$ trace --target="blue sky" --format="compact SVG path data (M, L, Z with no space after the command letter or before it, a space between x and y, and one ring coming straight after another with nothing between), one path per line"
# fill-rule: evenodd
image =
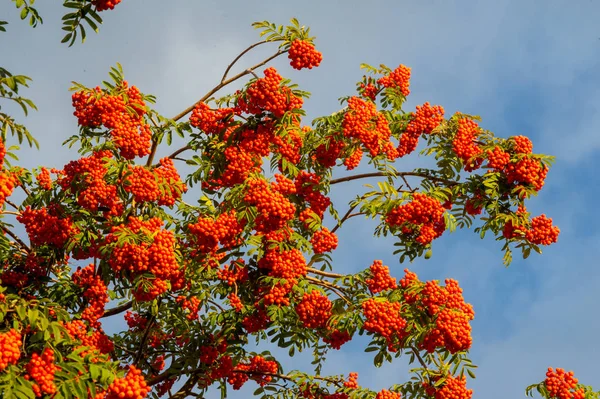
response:
M470 230L447 234L435 242L433 258L400 266L388 241L371 239L372 226L355 217L340 234L341 243L333 258L339 271L357 271L368 267L374 259L382 259L399 278L407 266L424 279L458 278L467 300L475 306L472 359L478 365L477 378L469 383L477 398L523 397L526 385L542 380L548 365L573 370L582 382L600 388L596 360L600 354L597 338L600 328L597 308L600 298L600 272L593 261L600 257L599 217L595 197L600 195L600 184L594 168L600 148L600 79L597 73L600 62L600 29L596 23L600 4L595 1L387 1L193 1L125 0L112 12L102 13L105 20L99 35L90 34L85 45L77 44L72 49L60 44L62 33L59 25L63 10L49 1L38 5L46 23L34 30L19 22L11 1L0 4L0 14L11 21L8 33L0 35L1 64L12 72L28 75L35 80L27 93L40 108L26 122L41 144L41 151L22 151L23 166L46 165L60 167L75 156L59 145L77 130L68 90L72 79L92 87L106 78L109 67L120 61L129 82L158 97L157 110L170 117L194 102L216 83L229 61L258 37L249 24L262 19L284 24L293 16L309 27L325 57L320 67L311 71L293 71L284 60L274 63L282 74L293 79L313 95L305 104L310 117L329 114L340 108L336 98L353 93L354 84L362 75L360 63L396 65L402 63L412 68L411 93L405 110L427 101L444 106L448 115L457 111L483 116L482 126L502 137L523 134L532 138L535 152L556 155L557 162L539 196L528 203L532 214L547 213L562 230L558 243L524 261L518 259L505 270L498 242L480 239ZM403 360L379 369L368 367L372 359L357 345L347 345L341 352L334 352L324 371L334 373L359 372L359 382L376 390L408 379ZM360 190L362 182L340 184L332 197L343 213L348 196ZM275 49L261 48L243 59L243 65L251 65ZM398 161L398 170L409 170L422 161L412 157ZM286 370L292 364L281 358Z

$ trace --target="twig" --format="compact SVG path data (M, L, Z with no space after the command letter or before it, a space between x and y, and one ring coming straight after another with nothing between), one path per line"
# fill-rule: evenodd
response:
M233 67L238 60L251 50L256 47L262 44L269 43L266 41L262 41L254 44L250 46L240 53L229 65L226 69L223 76L221 80L221 83L223 83L232 67Z
M12 207L16 210L20 209L19 208L18 206L9 200L7 199L6 199L3 201Z
M157 317L153 316L149 322L145 330L136 356L133 362L136 366L138 365L142 358L142 357L150 331L152 328Z
M330 185L336 184L349 181L365 178L378 177L388 177L389 175L383 172L372 172L370 173L358 174L330 180ZM394 175L402 177L411 176L424 178L444 183L450 186L454 186L460 183L455 181L431 176L425 173L413 172L401 172Z
M310 281L317 285L324 286L322 287L328 288L333 291L341 298L350 306L353 306L351 301L342 293L341 288L333 284L326 281L315 278L310 276L306 276L305 278Z
M131 308L134 302L130 301L122 305L117 306L117 307L105 310L104 314L100 318L108 317L121 313Z
M419 362L426 371L430 371L429 370L426 364L421 356L419 352L415 347L411 346L410 347L410 348L415 355Z
M307 268L307 271L312 273L315 274L327 277L338 278L344 277L344 275L330 272L327 272L312 268Z
M10 230L4 226L5 225L0 224L0 228L7 234L11 237L28 253L30 253L31 249L17 236Z

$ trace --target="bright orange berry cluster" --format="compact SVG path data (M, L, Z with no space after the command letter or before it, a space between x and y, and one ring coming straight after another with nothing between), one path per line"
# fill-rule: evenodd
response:
M384 266L381 260L375 260L370 267L370 272L372 277L365 279L365 283L366 283L371 293L375 294L389 289L395 289L397 286L396 280L390 276L389 268L388 266Z
M531 185L537 192L544 186L544 182L548 172L548 167L542 164L539 160L530 158L524 158L512 163L508 164L505 169L508 184L524 184Z
M73 94L72 98L75 109L74 115L78 118L80 126L98 127L102 125L109 129L114 143L123 157L127 159L144 156L150 154L151 132L149 125L143 119L146 105L138 89L134 86L128 87L127 82L123 82L122 88L126 94L128 100L126 101L123 95L107 95L98 87L94 89L92 93L80 91ZM136 110L130 113L127 107L131 107Z
M322 60L322 53L316 50L314 45L308 41L296 39L291 44L288 53L288 58L291 60L290 65L295 69L300 70L304 68L312 69L314 67L318 67Z
M349 388L355 389L359 387L357 380L358 378L358 373L354 372L350 372L349 375L348 380L344 382L344 387Z
M531 228L525 233L525 238L532 243L540 245L549 245L557 241L560 230L558 227L552 225L552 218L547 218L545 214L543 214L531 219Z
M21 355L22 336L16 329L12 329L8 331L0 333L0 371L4 370L8 365L12 364L16 364L19 359Z
M82 320L73 320L69 322L62 323L70 337L81 342L81 345L75 348L76 349L83 347L87 347L91 349L79 353L82 358L88 354L110 354L114 349L114 345L110 339L102 330L98 329L94 331L91 331Z
M516 154L531 154L533 150L533 145L531 141L528 137L524 136L512 136L511 139L513 146L513 148Z
M179 295L176 299L176 301L186 313L186 318L189 320L198 320L198 313L201 302L197 297L191 296L189 299L184 296Z
M107 291L107 287L101 277L95 273L95 268L93 264L91 264L82 269L78 268L78 270L73 274L72 279L76 285L84 289L83 297L87 300L87 306L83 311L81 315L82 319L88 321L93 328L101 327L98 319L103 316L105 304L109 302Z
M366 318L364 325L365 330L381 336L385 338L390 347L397 340L401 340L406 334L404 330L406 326L406 322L402 317L400 313L401 305L399 302L390 302L386 300L379 301L372 298L365 301L362 305L363 313Z
M228 377L228 383L231 384L234 390L239 390L243 385L250 378L259 384L260 386L264 386L272 380L272 374L276 374L279 368L277 362L273 361L267 360L260 356L255 356L247 363L239 363Z
M111 383L106 392L106 399L141 399L145 398L151 389L147 384L140 370L133 366L129 366L129 371L125 377L116 379Z
M194 245L198 252L204 254L213 253L217 251L219 242L225 248L235 246L239 241L239 236L243 230L244 226L242 222L238 222L235 210L230 212L221 213L216 219L205 217L199 217L197 222L188 225L188 230L194 237Z
M232 262L229 266L225 266L221 269L217 271L217 278L218 278L230 286L232 286L238 282L244 282L248 280L248 269L245 265L245 260L241 258L240 258Z
M255 224L254 229L259 233L266 233L278 230L288 225L288 222L294 219L296 208L294 204L280 193L272 189L267 181L260 179L252 179L248 181L248 189L244 199L247 204L255 206L258 214L254 222Z
M411 68L407 67L403 65L399 65L397 68L386 76L381 77L377 82L387 88L397 88L406 98L410 93L409 87L410 85Z
M348 157L344 159L344 164L347 168L347 170L352 170L359 166L363 156L363 152L361 148L357 146L354 150Z
M427 390L432 391L433 395L429 395L435 397L435 399L471 399L473 392L473 390L466 388L466 377L456 377L449 375L444 382L443 386L437 388L432 385L429 385Z
M318 254L332 251L336 249L338 244L338 237L327 228L323 227L322 229L314 233L314 234L310 241L313 246L314 253Z
M241 97L238 100L238 106L244 112L252 114L260 114L265 111L272 113L277 118L281 118L285 113L294 109L301 109L303 104L303 99L293 94L290 88L286 86L280 86L283 79L277 72L275 68L270 67L264 70L265 77L258 79L250 85L247 90L245 99Z
M297 194L303 200L308 201L309 207L300 213L299 218L303 222L308 219L309 212L313 212L322 219L325 211L331 203L330 199L321 193L318 188L318 185L321 178L314 173L309 173L305 171L301 171L299 175L297 176L295 181Z
M295 309L298 316L304 327L309 328L322 328L326 327L328 321L332 315L331 311L332 307L332 303L327 296L318 291L314 290L309 293L305 293L301 301L297 304Z
M317 160L322 166L329 168L336 166L336 162L345 146L344 142L336 140L333 136L330 136L327 143L322 144L317 147L313 156L313 159Z
M258 266L267 270L269 276L291 280L295 279L301 276L306 276L307 270L306 261L301 251L295 248L288 250L280 250L277 248L267 250L262 258L258 262Z
M173 162L170 158L165 157L160 160L160 166L152 170L144 166L138 165L134 166L128 165L130 174L126 179L125 191L132 193L136 202L153 202L158 201L159 205L163 205L172 206L181 197L181 193L187 191L187 185L182 182Z
M548 369L544 383L548 391L550 398L563 399L583 399L585 396L585 390L582 388L576 390L578 379L574 377L574 373L572 371L566 372L561 367L554 370L550 367Z
M39 174L35 177L40 187L45 190L50 190L52 187L52 180L50 175L50 171L46 168L42 167Z
M346 112L342 123L343 133L345 137L358 139L369 152L372 156L376 156L386 148L386 144L390 143L391 132L388 121L384 115L378 112L375 104L354 96L348 99L348 111Z
M506 152L497 145L493 150L487 150L487 154L488 166L498 171L502 171L505 167L510 161L510 154Z
M483 160L482 155L483 150L477 145L476 141L480 133L480 128L476 122L471 119L463 116L462 118L458 119L458 128L452 144L453 151L463 162L465 171L469 172L478 169L481 165Z
M54 353L51 348L46 348L41 355L38 353L32 353L30 360L26 366L27 374L25 378L34 380L33 389L36 396L40 397L44 394L52 395L56 392L57 388L54 382L55 373L60 369L54 363Z
M14 189L18 184L18 180L15 174L7 172L9 171L0 170L0 207L3 206L7 198L12 195Z
M411 118L405 130L401 135L398 148L398 156L401 157L414 152L417 147L419 138L423 134L430 134L435 128L439 126L444 119L444 107L437 105L432 107L428 101L421 106L416 106L416 111L412 113Z
M397 227L402 227L402 233L414 236L416 242L425 245L442 235L446 227L443 215L445 211L441 203L437 200L421 193L415 193L411 202L393 208L386 216L386 221L390 226Z
M402 398L400 393L390 391L386 389L382 389L384 390L379 391L376 396L375 399L398 399Z
M45 207L37 210L32 209L28 206L17 216L17 220L24 225L32 246L52 245L58 247L63 247L66 242L76 233L77 229L73 224L70 217L61 218L60 216L56 215L57 211Z
M109 209L104 213L107 215L120 215L123 210L123 206L117 194L117 185L106 183L105 178L107 171L107 160L113 157L111 151L97 151L88 157L84 157L74 161L69 162L62 171L58 171L59 176L57 182L67 194L76 196L78 204L87 210L95 212L101 207Z
M190 124L193 126L198 128L208 134L217 134L230 126L234 112L234 108L221 108L212 110L209 105L203 102L199 102L195 107L190 117Z
M108 10L108 9L113 10L115 6L121 2L121 0L92 0L92 4L94 4L97 12Z
M323 341L328 344L334 349L339 350L341 346L350 341L352 337L351 337L349 333L345 331L334 330L329 332L327 336L323 338Z

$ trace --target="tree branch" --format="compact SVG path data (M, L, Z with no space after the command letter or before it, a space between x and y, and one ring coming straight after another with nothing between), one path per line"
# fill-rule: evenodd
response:
M10 230L7 228L2 224L0 224L0 228L7 234L17 242L26 252L30 253L31 249L17 236Z
M108 317L121 313L131 308L132 308L133 303L134 302L130 301L122 305L117 306L117 307L105 310L104 314L100 318Z
M267 41L262 41L254 44L250 46L240 53L229 65L226 69L222 78L220 82L222 83L225 81L228 74L231 69L235 64L238 60L251 50L259 45L267 43Z

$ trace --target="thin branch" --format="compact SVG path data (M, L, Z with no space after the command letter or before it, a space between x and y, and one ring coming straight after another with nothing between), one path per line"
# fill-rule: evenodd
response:
M312 268L307 268L307 271L312 273L315 274L327 277L338 278L344 277L344 275L330 272L327 272Z
M336 184L349 181L366 178L377 177L393 177L393 175L390 175L383 172L372 172L370 173L358 174L330 180L330 185ZM404 177L409 176L419 177L435 181L444 183L450 186L453 186L460 183L455 181L450 180L431 176L425 173L413 172L401 172L396 174L396 176Z
M113 316L123 312L131 308L132 308L133 303L134 302L130 301L122 305L117 306L117 307L105 310L104 314L101 317L101 318Z
M410 346L410 348L415 355L419 362L426 371L430 371L429 370L426 364L421 356L419 350L412 346Z
M281 50L259 63L218 84L195 103L184 110L180 113L173 117L173 121L177 121L182 118L193 110L197 104L205 101L222 88L227 85L241 78L250 73L256 69L266 64L277 57L287 52L288 51L281 51Z
M18 206L9 200L7 199L6 199L3 201L12 207L16 210L20 209L19 208Z
M351 301L346 297L342 291L342 288L335 285L326 281L315 278L310 276L306 276L305 278L310 281L317 285L319 285L325 288L327 288L333 291L341 298L350 306L353 306Z
M168 158L173 159L183 152L193 148L189 145L187 145L175 151L171 154L168 157Z
M250 376L257 375L269 376L293 382L296 382L292 376L284 374L263 372L257 371L244 370L234 369L234 372L245 374ZM338 379L316 376L310 376L311 379L318 380L328 382L338 386L339 387L343 387L342 382Z
M269 43L266 41L262 41L254 44L250 46L240 53L229 65L226 69L222 78L220 82L222 83L225 81L228 74L231 69L239 59L240 59L247 53L254 48L262 44Z
M0 228L7 234L15 240L27 253L31 253L31 249L17 236L10 230L7 228L2 224L0 224Z
M145 348L147 339L157 317L153 316L149 322L145 330L136 356L133 362L134 365L138 366L139 362L142 360L142 356Z

